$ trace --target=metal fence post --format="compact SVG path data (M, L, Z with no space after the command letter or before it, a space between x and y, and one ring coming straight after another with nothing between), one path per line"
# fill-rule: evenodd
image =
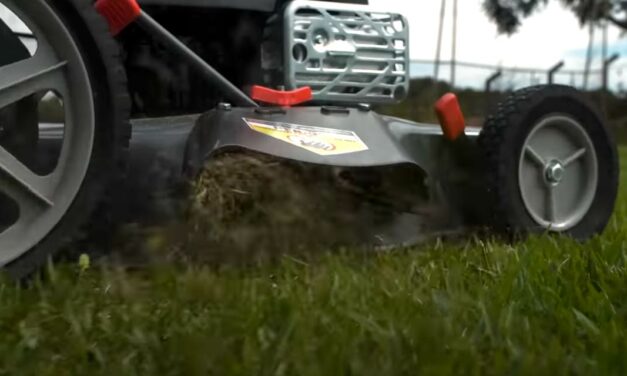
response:
M604 61L602 74L603 76L602 88L604 92L608 92L609 80L609 70L610 66L614 63L620 58L620 54L615 54L611 56L611 57Z
M492 84L498 79L502 76L502 70L499 69L498 71L493 74L486 80L485 87L485 91L486 93L490 93L492 88Z
M602 77L602 89L600 94L601 98L602 106L603 115L608 116L608 108L609 84L609 69L611 65L617 61L620 57L618 53L614 54L603 62Z
M553 84L554 82L554 77L557 72L565 65L564 61L560 61L560 62L553 66L548 72L548 76L547 80L549 84Z
M491 96L492 87L493 83L501 77L503 72L500 68L499 70L494 73L490 76L488 78L485 83L484 101L484 105L485 109L486 112L490 110L490 105L492 101L492 94Z

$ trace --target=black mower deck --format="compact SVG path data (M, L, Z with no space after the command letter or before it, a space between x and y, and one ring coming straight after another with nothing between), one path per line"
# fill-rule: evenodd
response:
M323 167L339 169L350 168L363 171L392 169L396 166L411 165L429 177L424 183L432 196L421 203L422 209L410 212L396 211L394 219L376 226L368 243L381 247L414 244L441 234L456 234L464 231L466 219L459 210L466 205L456 203L469 195L470 190L466 189L472 181L468 167L472 158L458 158L459 151L475 149L460 147L464 143L473 144L479 129L470 129L467 138L455 145L445 140L439 126L415 123L399 119L381 116L372 111L342 108L308 107L285 109L241 109L217 110L201 115L134 120L130 169L118 202L122 222L157 222L170 220L179 214L180 196L189 182L200 172L207 161L224 153L237 152L251 152ZM306 145L319 139L331 143L337 141L339 149L329 150L332 145ZM433 161L436 155L441 165L446 161L450 164L448 168L438 168ZM378 205L373 204L372 209L376 211ZM437 211L437 221L432 218ZM302 132L318 132L309 135Z

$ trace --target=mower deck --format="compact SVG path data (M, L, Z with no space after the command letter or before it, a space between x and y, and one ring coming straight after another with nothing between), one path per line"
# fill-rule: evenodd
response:
M365 223L364 243L378 247L384 247L415 244L436 236L462 233L468 222L463 198L472 193L464 188L474 181L468 166L475 163L468 155L474 153L474 139L478 133L478 129L470 129L465 139L452 143L445 140L439 125L421 124L379 115L371 111L332 109L335 113L323 114L329 110L321 107L291 108L270 114L253 109L234 108L227 110L216 110L200 115L134 120L128 175L118 190L116 217L119 222L152 225L175 220L180 213L181 198L190 182L202 169L206 161L228 152L253 152L338 170L349 168L365 171L382 171L404 165L411 165L425 175L425 189L429 191L429 197L419 203L420 209L404 210L386 208L388 221ZM324 142L325 129L348 132L350 141L354 141L352 131L367 146L367 150L350 152L352 145L342 144L349 152L322 149L318 151L307 146L293 144L281 130L268 134L255 130L255 120L261 125L278 124L316 127ZM364 211L381 211L381 205L366 202L362 207ZM394 200L395 192L390 192L390 200Z

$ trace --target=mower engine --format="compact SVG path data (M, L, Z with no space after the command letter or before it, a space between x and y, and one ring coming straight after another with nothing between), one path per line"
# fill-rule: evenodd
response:
M294 1L285 6L282 15L277 15L269 23L266 39L262 47L262 64L266 84L275 87L282 86L289 90L310 87L313 92L313 101L319 103L361 103L384 104L398 102L406 98L409 87L409 24L402 15L375 12L368 7L335 3L307 1Z

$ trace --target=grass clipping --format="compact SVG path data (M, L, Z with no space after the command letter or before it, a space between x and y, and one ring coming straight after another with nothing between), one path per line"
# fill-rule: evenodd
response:
M154 231L148 242L152 255L167 256L168 261L217 262L239 261L252 262L273 258L286 254L297 255L362 243L364 236L363 215L359 213L359 201L341 186L332 169L272 158L268 156L248 153L223 154L208 162L195 181L191 183L187 205L180 221Z

